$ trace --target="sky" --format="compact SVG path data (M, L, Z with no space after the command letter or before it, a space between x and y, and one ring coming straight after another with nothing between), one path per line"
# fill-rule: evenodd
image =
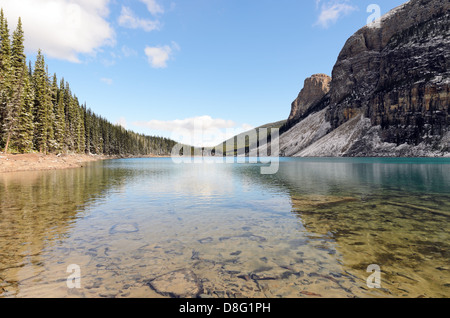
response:
M306 78L319 72L330 75L339 53L348 38L378 13L372 9L374 3L382 15L406 0L155 0L0 0L11 31L15 29L19 15L23 22L27 58L34 64L37 49L43 49L50 75L55 74L69 82L73 94L97 114L128 129L149 135L169 137L181 141L180 131L190 130L200 126L204 134L190 144L214 145L236 134L261 125L285 119L289 116L291 104L301 89Z

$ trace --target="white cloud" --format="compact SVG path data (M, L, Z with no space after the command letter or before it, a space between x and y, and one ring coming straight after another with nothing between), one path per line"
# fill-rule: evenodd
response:
M109 78L101 78L100 81L108 85L112 85L113 83L113 79Z
M167 62L169 59L172 52L172 50L168 45L161 47L148 47L148 45L145 49L145 54L147 55L150 65L154 68L166 68L167 66Z
M174 50L180 50L180 48L177 43L173 42L172 42L171 46L165 45L166 46L161 46L153 47L147 46L145 49L145 53L148 59L149 64L154 68L166 68L167 66L167 62L171 57L173 53Z
M121 10L121 14L118 20L120 26L133 29L142 29L147 32L155 30L159 30L160 26L160 22L157 20L142 19L136 16L130 8L123 6Z
M198 116L200 117L186 118L188 119L166 121L152 120L148 122L142 123L139 125L142 126L143 125L151 129L171 132L176 130L185 129L190 131L200 127L204 129L220 128L230 128L235 126L234 121L221 119L214 119L209 116Z
M355 6L350 5L348 0L332 0L321 4L320 13L316 25L319 25L324 28L328 28L332 24L336 23L339 18L349 14L357 9ZM321 1L319 0L315 0L316 6L318 8Z
M156 0L139 0L146 5L149 12L154 15L164 13L164 10L161 5L158 4Z
M128 57L137 56L138 54L135 50L124 45L121 50L124 57Z
M137 126L145 127L154 131L172 132L171 139L176 140L182 143L202 147L200 146L210 147L215 146L228 139L243 132L244 132L254 128L250 125L246 124L239 125L231 120L220 119L209 116L199 116L180 120L162 121L156 120L152 120L148 122L138 122L132 123Z
M19 15L22 19L25 36L25 46L27 51L35 53L40 47L47 56L79 63L79 54L95 54L101 47L115 44L115 32L107 20L109 13L109 0L1 0L1 5L8 20L10 28L14 31Z

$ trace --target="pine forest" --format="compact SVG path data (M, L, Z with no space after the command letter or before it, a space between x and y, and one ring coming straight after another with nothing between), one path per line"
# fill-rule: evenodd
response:
M27 63L24 46L24 34L20 17L16 29L11 35L2 9L0 16L0 151L7 153L24 153L37 152L46 154L51 153L59 154L66 153L72 153L106 155L168 155L176 143L170 139L159 137L152 137L130 131L119 125L113 124L104 118L94 113L85 104L80 104L79 100L76 95L72 93L68 82L63 79L58 80L56 74L49 75L43 53L39 50L33 67L31 60Z

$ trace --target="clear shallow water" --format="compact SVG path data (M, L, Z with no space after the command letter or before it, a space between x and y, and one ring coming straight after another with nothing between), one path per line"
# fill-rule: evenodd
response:
M99 162L80 169L0 174L0 297L168 297L172 296L251 297L450 297L450 159L282 159L277 175L260 175L260 164L173 164L170 159L130 159ZM366 283L370 263L381 267L381 289L369 289ZM81 268L81 289L67 288L68 267L73 263Z

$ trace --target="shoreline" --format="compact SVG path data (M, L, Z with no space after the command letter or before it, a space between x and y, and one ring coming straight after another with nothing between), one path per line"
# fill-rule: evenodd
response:
M22 154L6 154L0 153L0 173L22 172L31 171L60 170L64 169L79 168L83 167L87 163L103 160L120 159L147 158L171 158L171 156L147 155L142 155L138 156L132 155L110 155L66 154L57 155L53 154L42 154L38 153ZM361 158L401 158L405 159L418 158L437 158L435 157L358 157ZM323 159L330 158L338 158L336 157L307 157L310 158L319 158ZM448 155L440 158L449 159ZM290 157L279 157L282 158L292 158Z
M0 173L31 171L56 170L75 168L81 168L85 163L108 159L113 159L109 156L76 154L61 155L49 154L31 153L29 154L0 154Z
M151 155L141 156L111 155L98 155L76 154L60 154L62 155L33 153L27 154L4 154L0 153L0 173L20 172L29 171L60 170L64 169L79 168L84 166L84 164L101 160L135 158L161 158L164 156L155 156Z

